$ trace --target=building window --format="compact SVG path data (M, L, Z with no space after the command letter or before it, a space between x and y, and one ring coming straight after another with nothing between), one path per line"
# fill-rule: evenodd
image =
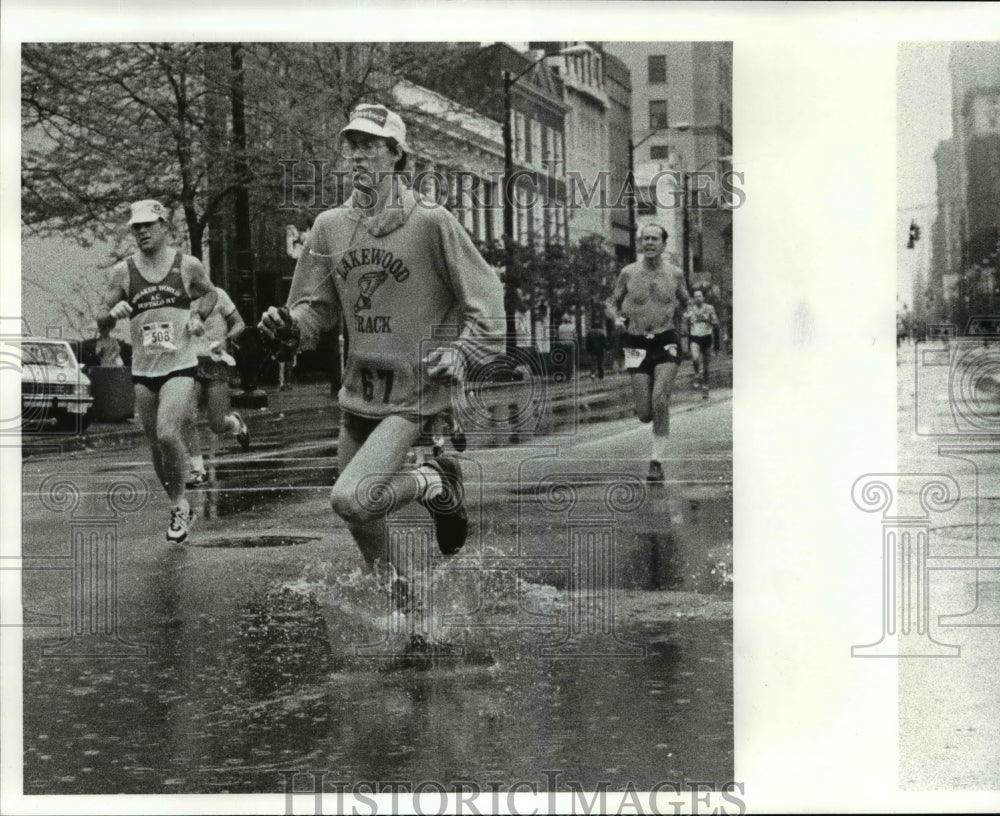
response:
M667 80L667 75L666 56L662 55L648 56L648 81L650 84L659 83L665 83Z
M543 226L544 209L541 195L536 193L534 199L532 211L532 240L535 246L543 245L546 238Z
M564 134L560 131L553 131L553 156L555 163L554 170L560 175L564 174L565 170L563 163L563 140Z
M529 126L530 138L529 142L530 146L530 150L529 161L536 164L542 162L542 145L541 124L536 120L532 119L528 122Z
M667 108L667 100L650 100L649 105L649 127L652 129L661 129L668 127Z
M484 231L483 238L487 244L492 244L496 236L496 232L494 228L494 224L496 212L495 201L495 188L493 182L484 180L482 190L482 195L484 203L484 208L483 212L484 220Z
M562 202L557 202L554 211L555 234L552 236L553 242L565 243L566 213L565 208Z
M527 245L528 233L528 215L527 208L524 203L527 198L524 188L518 185L515 192L515 226L516 232L514 239L523 245Z
M650 149L650 159L655 160L664 160L669 159L670 151L669 145L652 145Z
M514 159L521 159L525 157L525 118L522 113L515 111L513 115L514 117Z

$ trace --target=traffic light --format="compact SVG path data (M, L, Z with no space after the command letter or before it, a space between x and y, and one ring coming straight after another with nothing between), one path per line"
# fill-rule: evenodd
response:
M914 249L916 241L920 240L920 228L912 220L909 229L909 236L907 244L907 249Z

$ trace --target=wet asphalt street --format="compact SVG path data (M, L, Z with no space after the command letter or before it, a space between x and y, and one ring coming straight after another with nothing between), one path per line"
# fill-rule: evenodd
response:
M389 597L361 568L355 545L326 502L335 473L335 443L324 420L296 419L257 436L250 454L224 446L212 462L209 485L188 494L199 516L187 547L166 545L167 504L143 446L26 459L23 471L24 713L24 793L282 792L285 771L331 771L341 780L420 780L541 781L544 769L558 769L588 790L607 780L612 790L696 779L724 784L733 778L732 577L732 448L730 391L719 389L708 402L693 402L675 411L666 486L646 487L649 428L630 420L603 422L517 446L468 450L461 456L473 533L462 554L447 560L438 555L428 514L416 504L391 517L390 540L410 561L417 604L409 616L394 611Z
M1000 785L1000 730L998 666L1000 659L1000 467L1000 402L1000 347L960 339L947 346L940 342L903 345L898 358L898 473L896 507L927 525L926 578L920 577L925 594L920 602L907 602L925 622L900 639L908 654L921 656L899 661L899 786L905 790L996 790ZM936 494L926 486L937 482Z

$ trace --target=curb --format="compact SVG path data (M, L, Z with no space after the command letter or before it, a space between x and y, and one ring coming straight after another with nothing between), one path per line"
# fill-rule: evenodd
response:
M622 394L628 391L627 374L617 370L601 380L590 380L581 372L578 378L566 383L549 381L548 415L543 421L549 431L565 425L567 414L575 414L578 424L628 417L633 413L631 398L623 399ZM143 438L144 434L136 418L117 426L94 427L80 436L52 434L35 434L22 436L22 458L56 453L87 452L125 447ZM273 404L262 410L241 412L252 434L260 433L270 423L308 415L313 418L312 426L327 415L334 430L339 419L339 405L330 394L327 382L303 386L293 398L299 403L291 406ZM690 389L690 369L682 366L673 390L673 402L679 407L695 401L697 393ZM509 390L512 396L517 396L517 384L492 383L482 386L486 403L499 407L504 405L503 391ZM717 363L709 379L712 388L732 388L731 357ZM502 421L496 429L499 436L505 434ZM199 429L207 428L207 421L199 420ZM572 401L573 407L566 406Z

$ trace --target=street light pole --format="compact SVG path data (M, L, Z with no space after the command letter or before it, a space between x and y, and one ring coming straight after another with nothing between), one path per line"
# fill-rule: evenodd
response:
M513 172L512 117L511 89L514 81L510 71L503 70L503 112L502 135L504 146L504 168L501 193L503 206L503 212L505 280L504 305L505 309L506 345L508 353L515 343L516 329L514 310L514 295L515 287L511 285L514 266L513 234L514 228L514 217L511 184Z
M635 195L634 158L635 146L630 136L628 143L628 178L627 178L629 190L628 209L629 231L629 246L631 263L636 261L636 206Z
M682 189L682 268L686 289L691 292L691 284L690 277L691 271L689 213L690 183L690 175L687 171L683 171Z

